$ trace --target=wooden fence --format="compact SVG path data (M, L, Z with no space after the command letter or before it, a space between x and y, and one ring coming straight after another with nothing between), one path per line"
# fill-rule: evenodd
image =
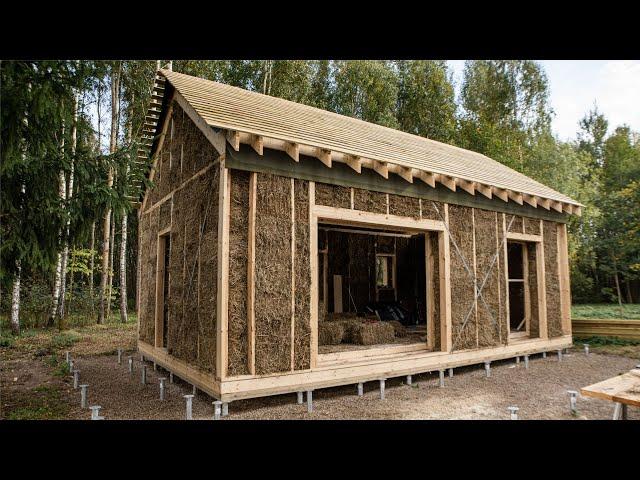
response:
M572 319L572 335L579 337L598 336L615 337L632 340L640 340L640 320L610 319Z

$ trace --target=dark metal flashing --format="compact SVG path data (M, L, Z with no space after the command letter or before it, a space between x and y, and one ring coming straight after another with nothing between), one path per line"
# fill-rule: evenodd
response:
M359 175L346 164L334 162L331 169L315 158L299 154L299 162L293 161L291 157L284 152L265 148L262 156L258 155L251 147L245 144L240 144L240 151L234 151L227 142L226 149L226 167L235 169L263 173L268 173L305 180L394 194L495 211L502 213L513 214L563 223L567 223L569 218L568 214L525 205L520 205L511 201L507 203L497 198L490 199L481 194L472 195L459 188L455 193L438 182L435 189L416 178L412 184L391 172L387 180L372 170L364 167Z

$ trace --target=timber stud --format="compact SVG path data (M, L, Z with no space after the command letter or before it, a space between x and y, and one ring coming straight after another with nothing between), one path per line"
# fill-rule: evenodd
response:
M128 365L129 373L132 374L133 372L133 358L134 357L130 356L128 358Z
M454 370L453 368L449 368L448 372L449 376L449 378L453 378L453 374Z
M182 396L186 399L186 420L192 420L192 402L194 395L186 395Z
M525 369L528 369L529 367L529 357L528 355L524 355L524 361Z
M78 389L79 377L80 370L76 369L72 372L73 374L73 387L74 389Z
M146 365L143 364L141 367L142 368L141 373L141 382L144 386L146 383Z
M221 410L222 405L222 401L217 400L213 402L214 408L214 420L218 420L221 418L222 408Z
M485 362L484 362L486 377L487 378L489 378L491 374L491 365L490 367L491 362L487 361Z
M406 382L408 386L411 386L412 384L412 377L411 375L407 375L406 378Z
M509 406L508 409L510 413L510 419L513 420L518 420L518 414L519 408L516 406Z
M80 385L81 391L81 408L87 408L87 396L88 384L83 384L85 385Z
M583 343L585 355L589 356L589 345L590 344L586 343L584 345Z
M165 377L161 377L160 379L159 377L159 384L160 396L160 400L163 401L165 397L165 383L166 379Z
M120 365L121 365L122 361L122 350L123 349L119 348L117 350L117 364Z
M360 397L364 396L363 395L363 383L361 382L357 384L357 395Z
M104 417L99 415L100 409L103 407L99 406L93 406L89 407L91 410L91 420L104 420Z
M574 415L578 412L577 411L576 405L578 392L576 391L570 390L566 392L569 394L570 398L570 412L573 416Z
M313 400L312 398L313 392L312 390L308 390L306 395L307 401L307 412L310 413L313 411Z
M439 370L439 385L442 389L443 388L445 384L444 383L444 370Z
M385 399L385 383L386 379L381 379L379 380L380 390L380 399L383 400Z

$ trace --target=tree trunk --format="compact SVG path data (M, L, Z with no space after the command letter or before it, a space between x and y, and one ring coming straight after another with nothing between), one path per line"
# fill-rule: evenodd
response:
M627 297L627 303L632 304L633 302L633 298L631 290L630 283L629 279L626 279L625 281Z
M89 284L89 293L91 305L91 310L92 316L95 312L94 305L94 275L95 243L95 229L96 221L92 222L90 248L91 254L90 261Z
M622 299L622 295L620 287L618 271L617 270L617 265L615 261L614 262L614 273L615 283L617 291L618 303L619 303L620 311L621 317L623 313Z
M64 265L63 264L64 258L63 252L58 252L57 258L55 274L54 289L52 295L52 302L49 317L47 323L47 327L52 327L55 322L60 296L62 278ZM64 171L59 172L59 195L63 203L66 199L66 177ZM62 124L61 145L61 152L64 156L64 135L65 131L64 120ZM63 233L61 230L58 237L62 237Z
M17 263L17 273L14 278L12 292L11 317L11 329L13 334L19 335L20 331L20 322L19 311L20 307L21 275L21 265L19 261Z
M60 296L58 310L58 329L64 330L65 304L67 269L69 253L69 244L70 214L70 202L73 196L74 182L74 169L75 155L77 143L78 96L78 94L74 92L73 105L73 121L71 133L71 160L69 176L66 195L67 204L65 208L66 218L66 223L63 254L61 274L61 281Z
M114 262L115 240L115 232L116 222L115 215L116 214L112 213L112 217L110 237L110 241L109 264L108 286L107 307L107 319L111 319L111 305L113 285Z
M127 298L126 259L127 233L127 214L125 209L123 207L122 212L121 241L120 248L120 314L122 323L126 323L128 319L127 310Z
M108 208L105 213L103 223L102 263L101 281L100 288L100 307L98 323L103 324L105 320L105 296L107 288L107 283L109 275L110 238L111 224L111 208ZM111 82L111 120L110 153L115 153L117 145L117 135L119 111L119 94L120 68L118 71L112 73ZM114 174L113 168L109 168L107 183L109 189L113 188Z

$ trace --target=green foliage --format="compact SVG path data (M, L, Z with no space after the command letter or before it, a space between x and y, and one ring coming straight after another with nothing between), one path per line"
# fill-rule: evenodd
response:
M621 318L626 319L640 319L640 304L623 304L622 309L616 304L581 304L572 306L572 318L579 319L588 319L592 318L597 319L617 319Z
M640 345L640 341L624 339L613 337L593 336L591 337L578 337L575 339L581 343L586 343L592 346L608 346L610 345L621 346Z
M51 385L44 385L34 388L33 394L22 400L27 405L23 405L8 412L7 418L10 420L46 420L61 419L66 417L69 411L69 406L62 397L62 393L59 387Z
M57 350L70 347L80 340L80 336L73 332L65 332L53 336L49 344L50 349Z

